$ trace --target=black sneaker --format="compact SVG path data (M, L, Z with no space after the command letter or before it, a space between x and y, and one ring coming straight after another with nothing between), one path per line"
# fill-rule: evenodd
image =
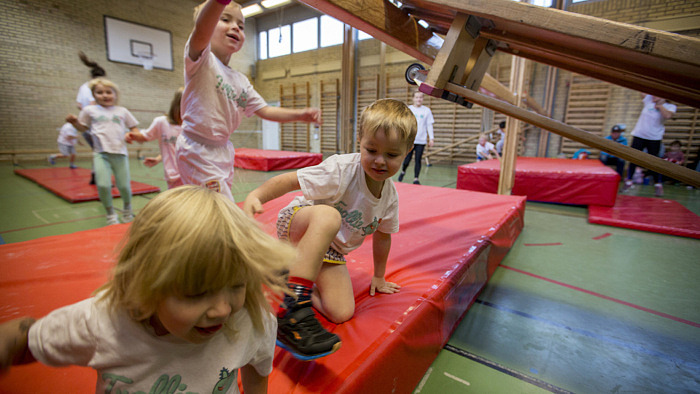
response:
M405 172L401 172L399 175L398 180L400 182L402 182L403 178L404 178Z
M413 184L420 185L420 183L418 179L416 179L418 178L414 179Z
M304 307L290 310L284 318L278 318L277 345L290 352L295 358L306 361L322 357L330 354L338 350L341 346L340 338L335 334L328 332L319 322L315 316L311 307Z

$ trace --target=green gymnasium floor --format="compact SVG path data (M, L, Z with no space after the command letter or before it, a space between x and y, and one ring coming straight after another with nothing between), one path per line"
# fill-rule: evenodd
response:
M698 393L700 387L700 240L587 224L587 209L583 207L527 202L524 230L506 257L414 392L427 394L568 392L587 393ZM101 227L106 223L100 202L70 204L28 180L13 174L14 167L8 162L0 162L0 243L10 243ZM252 188L280 172L260 172L237 169L233 196L240 202ZM421 183L428 185L455 188L457 166L435 166L422 168ZM665 198L676 200L700 216L700 191L687 189L683 186L665 186ZM165 188L160 165L150 169L131 159L132 179ZM153 195L134 196L133 204L137 214ZM632 195L653 196L651 185L633 189ZM20 168L46 167L46 162L21 162ZM78 166L90 168L89 161L78 161ZM406 181L411 182L413 168L408 168ZM121 201L116 198L115 206L120 209Z

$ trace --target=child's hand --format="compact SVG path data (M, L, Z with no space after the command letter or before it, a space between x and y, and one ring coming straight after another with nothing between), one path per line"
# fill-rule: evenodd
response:
M261 201L256 197L249 194L246 198L243 204L243 210L249 217L254 218L256 214L260 214L264 212Z
M127 132L124 138L125 142L130 144L132 143L134 139L133 137L133 133L131 132Z
M70 123L74 125L77 120L77 116L74 115L74 114L70 114L66 116L66 122Z
M0 324L0 374L6 373L9 369L11 365L21 364L34 361L33 357L29 351L28 346L28 330L35 321L34 319L25 317Z
M319 108L303 108L302 113L300 120L309 123L313 123L317 125L321 125L321 112Z
M146 157L143 162L145 166L146 166L150 168L156 165L161 162L161 159L158 157Z
M401 287L394 283L390 282L386 282L383 277L379 277L373 276L371 281L370 290L370 296L375 296L375 290L381 293L391 294L399 292Z

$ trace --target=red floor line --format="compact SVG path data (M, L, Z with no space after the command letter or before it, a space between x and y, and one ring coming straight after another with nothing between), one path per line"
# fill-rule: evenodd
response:
M574 290L578 291L604 299L637 309L643 311L678 322L683 323L700 329L700 323L698 323L677 317L661 312L657 311L634 304L598 293L578 287L561 282L512 267L503 265L499 266L525 275L526 275L565 287Z
M599 236L594 237L591 239L595 240L598 240L611 236L612 234L608 232L609 233L605 233Z

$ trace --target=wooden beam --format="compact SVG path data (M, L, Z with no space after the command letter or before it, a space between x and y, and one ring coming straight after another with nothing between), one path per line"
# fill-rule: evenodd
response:
M510 195L514 184L516 170L515 165L517 157L517 148L520 126L520 121L516 118L512 118L507 121L504 141L500 163L500 172L497 193L503 195ZM512 60L510 79L510 86L515 88L516 100L518 106L522 104L523 89L525 69L525 59L514 56Z
M467 138L463 139L451 144L436 150L428 153L423 156L425 157L429 157L441 152L455 147L462 144L478 139L479 135L478 133L477 135L471 136ZM496 129L492 130L495 131Z
M662 159L585 131L537 114L485 95L473 91L452 83L448 83L445 89L462 96L467 100L510 116L565 137L611 154L680 181L696 187L700 187L700 173L679 165L671 163Z
M411 56L424 63L431 65L443 42L441 38L417 23L418 21L388 1L382 0L299 0L303 3L323 13L342 21Z
M432 22L439 30L448 27L455 12L466 13L483 19L484 27L481 31L482 36L502 42L498 49L523 57L640 91L657 95L695 107L700 107L700 39L574 13L505 0L406 0L405 8L423 11L430 10Z
M436 57L426 78L425 83L435 89L442 89L446 82L451 82L460 83L475 44L475 36L471 36L467 28L467 23L469 16L465 14L457 14L452 23L450 29L440 50ZM476 28L474 33L478 35L479 28ZM436 96L431 92L425 92L431 95Z
M341 148L343 153L350 153L355 151L354 140L355 101L356 97L355 58L356 47L355 36L353 29L350 25L344 24L344 41L342 47L342 59L341 78L342 78L340 98L340 123L341 131L340 135L342 143Z

